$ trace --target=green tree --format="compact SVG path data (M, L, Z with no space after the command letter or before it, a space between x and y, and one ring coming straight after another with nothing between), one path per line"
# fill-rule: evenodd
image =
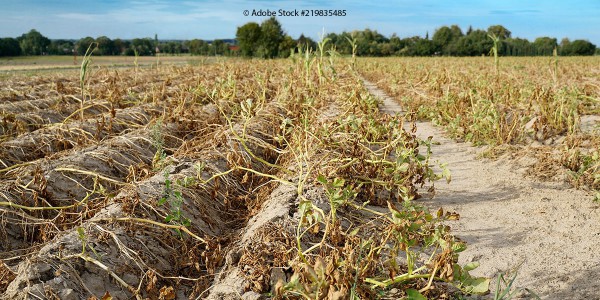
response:
M16 39L12 38L8 37L10 38L1 38L0 41L0 57L3 56L17 56L21 55L21 48L19 43Z
M574 40L574 41L567 45L566 46L567 48L565 52L568 53L564 55L580 56L589 55L594 55L594 54L596 50L596 46L590 42L585 40Z
M95 39L91 37L88 36L88 37L83 38L78 41L77 42L75 46L76 50L76 52L80 55L84 55L91 44L95 42Z
M317 47L317 45L315 41L308 37L306 37L302 34L301 34L297 41L297 43L296 47L301 49L306 52L306 49L311 49L315 50ZM331 38L331 34L332 35L338 36L334 33L327 35L328 38ZM335 44L335 40L331 39L331 43Z
M517 56L529 56L536 55L531 44L527 39L515 38L510 38L505 41L506 43L506 52L502 55Z
M463 36L462 31L457 25L453 25L452 28L447 26L443 26L436 30L433 35L432 39L435 49L435 51L445 55L452 55L455 51L453 45L459 38Z
M51 55L72 55L74 50L74 43L70 40L52 40L50 45L48 47L48 53Z
M367 29L360 31L354 31L350 37L351 40L353 35L356 40L357 51L357 55L362 56L381 56L381 51L380 44L390 42L387 38L375 30L372 30L367 28ZM351 48L350 49L350 53L352 53ZM348 43L347 39L345 37L346 41Z
M297 44L297 43L293 38L286 34L282 42L280 43L278 53L279 53L279 57L284 58L289 57L292 51L296 48Z
M418 56L430 56L434 54L436 49L434 44L431 40L427 39L418 39L414 45L415 49L415 54Z
M343 55L347 55L352 54L352 47L348 40L353 38L351 34L345 31L340 34L330 33L325 36L330 40L330 45L328 49L335 48L338 53ZM312 49L316 49L316 42Z
M250 22L237 28L236 35L236 39L238 43L242 57L243 56L249 57L254 56L259 44L261 37L261 29L260 25L254 22Z
M128 41L124 41L120 39L113 40L113 42L116 56L117 55L125 55L128 48L129 49L130 48L130 44Z
M510 31L501 25L493 25L488 27L487 32L489 34L493 35L497 37L501 40L503 40L507 39L511 37L511 31Z
M208 55L229 55L229 45L222 40L216 39L211 43Z
M188 45L189 49L189 53L193 55L205 55L208 53L206 53L208 49L208 45L205 41L197 39L192 39L194 40L189 41Z
M102 55L113 55L117 54L117 51L114 42L109 38L105 36L101 36L96 39L96 43L98 44L98 49L95 54Z
M283 41L285 34L279 22L275 17L272 17L262 22L260 27L261 31L260 42L261 47L258 48L263 50L257 55L267 58L273 58L278 56L279 46L282 41Z
M144 56L153 55L154 53L154 45L153 41L149 38L136 38L132 40L130 48L135 48L140 56Z
M563 38L560 43L559 46L559 54L563 56L567 56L571 55L571 43L569 39L567 38Z
M460 38L456 43L456 47L457 55L462 56L475 56L484 55L488 54L493 44L486 31L480 30L474 30L468 34Z
M540 38L536 38L532 45L535 50L534 54L536 55L551 56L553 53L554 48L557 47L557 40L556 38L544 37L538 37Z
M16 39L19 41L21 50L24 55L42 55L47 51L47 47L50 45L51 41L46 37L36 30L32 29L27 33Z

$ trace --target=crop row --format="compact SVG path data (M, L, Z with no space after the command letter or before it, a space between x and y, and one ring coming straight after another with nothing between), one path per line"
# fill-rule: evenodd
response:
M497 73L492 59L484 58L386 59L366 59L358 61L358 69L365 78L375 83L398 100L406 111L416 114L419 118L429 120L444 127L451 136L459 140L492 146L490 154L509 148L531 152L529 145L533 146L536 153L545 153L533 167L532 173L553 177L559 169L567 170L569 180L575 185L600 189L600 161L598 157L600 106L600 72L597 58L555 58L501 58Z

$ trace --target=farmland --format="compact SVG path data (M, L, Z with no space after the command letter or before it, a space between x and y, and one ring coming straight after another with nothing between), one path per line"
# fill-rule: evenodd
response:
M477 275L477 261L460 259L462 253L476 257L452 225L471 216L444 207L445 187L461 170L460 160L447 165L436 150L439 144L477 149L478 155L510 164L522 163L527 181L565 183L564 192L578 196L590 224L599 220L591 201L600 188L599 128L600 71L597 58L502 58L497 66L491 58L383 58L356 59L301 53L286 60L265 60L168 58L132 64L133 58L116 63L94 58L84 77L78 69L62 69L63 63L46 62L42 71L1 61L0 99L0 298L105 299L109 296L119 299L229 299L266 297L296 299L391 299L409 296L448 299L502 289L491 285L492 274ZM390 96L385 102L366 87L365 78ZM432 135L418 132L430 122L440 126ZM385 112L391 101L401 108ZM493 166L492 159L478 162Z

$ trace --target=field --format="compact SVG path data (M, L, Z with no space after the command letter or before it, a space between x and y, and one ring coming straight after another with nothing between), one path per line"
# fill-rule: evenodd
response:
M567 183L566 192L586 194L579 204L587 209L600 188L599 127L600 71L598 58L542 58L500 59L498 66L489 58L446 58L358 59L302 53L287 60L249 60L178 57L136 62L94 58L88 68L74 68L58 58L31 59L20 62L2 60L0 64L0 264L0 299L40 298L45 299L258 299L262 296L278 299L456 299L497 292L496 299L509 299L507 293L524 292L508 282L493 286L501 276L477 274L478 262L459 259L469 246L452 228L464 215L444 208L447 203L437 200L437 188L451 183L461 162L445 165L444 156L437 153L443 134L422 134L418 129L433 121L454 140L480 145L479 155L503 161L527 161L525 176L541 182ZM374 96L368 80L393 98ZM600 216L594 215L587 220L596 225ZM444 145L460 145L448 140Z

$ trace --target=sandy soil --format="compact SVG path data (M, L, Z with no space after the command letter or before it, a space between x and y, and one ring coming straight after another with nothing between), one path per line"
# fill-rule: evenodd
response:
M422 138L433 136L436 143L432 148L434 161L447 162L452 173L452 182L447 185L441 182L436 184L436 196L430 200L425 200L425 204L433 208L442 207L446 210L458 212L461 217L460 221L450 224L456 235L468 243L468 249L460 255L460 264L478 260L482 265L471 274L493 278L491 288L495 290L496 277L499 272L506 272L518 268L518 274L513 286L532 290L543 299L600 299L600 256L596 247L600 247L600 206L592 202L593 197L588 192L573 189L567 183L539 182L526 176L526 166L531 160L511 160L505 157L493 161L476 158L483 149L472 147L466 143L457 143L445 137L441 130L426 122L419 122L417 134ZM402 107L371 83L365 82L371 93L384 100L383 111L389 113L400 113ZM521 292L519 298L532 298L525 292Z

